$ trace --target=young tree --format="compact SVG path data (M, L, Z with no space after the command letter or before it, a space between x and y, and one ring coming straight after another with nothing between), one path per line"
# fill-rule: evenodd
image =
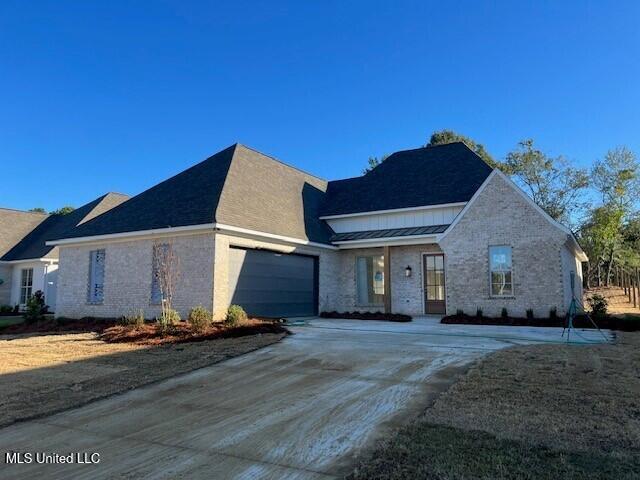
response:
M180 261L171 242L159 242L155 241L153 247L153 270L161 295L162 318L166 323L173 315L173 299L177 283L180 277Z
M433 133L432 134L428 143L424 146L433 146L459 142L463 142L493 168L501 168L500 162L496 161L486 150L482 144L476 142L472 139L468 137L448 129L444 129Z
M588 205L584 200L584 195L589 183L589 179L587 170L572 167L564 157L551 157L535 147L532 139L520 141L517 149L508 153L504 167L505 172L515 177L517 183L525 189L531 196L535 203L545 210L551 217L559 221L570 225L576 221L576 215Z
M597 286L609 285L613 267L622 239L621 235L623 212L611 204L607 204L596 208L591 211L587 220L580 229L579 236L580 242L589 257L587 276L587 285L591 287L591 281L595 280Z

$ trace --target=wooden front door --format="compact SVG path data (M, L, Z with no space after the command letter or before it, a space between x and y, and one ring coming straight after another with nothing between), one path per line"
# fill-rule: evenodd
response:
M444 254L423 254L423 277L425 302L425 314L446 314L445 295L445 281L444 258Z

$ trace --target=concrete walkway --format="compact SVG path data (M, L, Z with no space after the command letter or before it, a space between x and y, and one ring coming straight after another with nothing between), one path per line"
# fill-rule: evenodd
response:
M421 318L407 324L381 322L313 319L291 329L295 334L279 344L163 382L45 418L18 424L0 430L0 478L95 479L117 478L254 479L310 479L335 478L349 472L357 454L415 414L452 382L468 363L492 351L516 344L561 342L561 329L439 325L436 319ZM101 454L99 464L5 464L7 451L59 453L80 452ZM602 341L596 332L579 332L586 341Z

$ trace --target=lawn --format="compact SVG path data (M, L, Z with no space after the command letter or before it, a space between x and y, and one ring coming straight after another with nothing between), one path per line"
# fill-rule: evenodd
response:
M140 343L122 342L108 343L100 339L100 334L93 332L73 333L65 332L53 334L31 333L11 335L0 335L0 426L5 426L18 420L40 416L81 405L90 401L171 377L273 344L286 336L286 329L276 333L251 334L232 338L223 337L179 344L151 345Z
M616 344L580 346L554 345L520 346L494 353L473 367L415 421L381 444L361 461L351 478L356 479L565 479L637 479L640 468L640 333L620 332Z

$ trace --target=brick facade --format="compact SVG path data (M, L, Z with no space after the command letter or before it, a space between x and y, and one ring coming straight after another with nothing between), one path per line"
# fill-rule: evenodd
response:
M460 309L466 313L475 314L477 308L481 308L486 316L499 316L504 306L510 315L524 316L528 308L534 309L534 316L547 317L551 308L556 307L560 315L565 312L561 253L568 236L549 221L518 193L510 183L499 175L495 175L448 234L439 242L445 254L447 312L451 314ZM491 298L489 288L488 248L493 245L508 245L512 247L512 259L514 294L511 298Z

